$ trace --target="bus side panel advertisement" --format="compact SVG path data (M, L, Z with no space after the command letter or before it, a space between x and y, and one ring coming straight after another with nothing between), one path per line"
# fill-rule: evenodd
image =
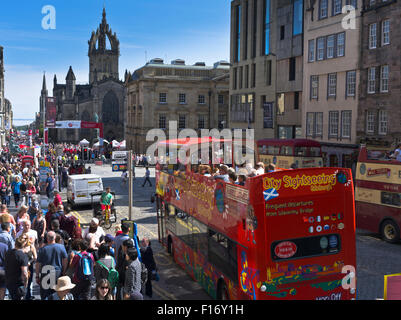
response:
M287 170L263 176L261 180L263 190L262 195L255 199L255 203L263 203L265 216L265 240L259 242L265 245L266 261L266 270L260 270L260 275L268 275L257 284L260 293L259 299L309 299L338 300L355 298L355 288L345 290L343 285L345 274L341 273L346 266L356 266L355 249L355 212L352 176L350 169L320 168L300 170ZM257 192L250 192L256 196Z
M278 171L246 179L245 186L240 186L187 171L178 171L173 174L156 170L156 193L168 207L167 234L173 238L174 258L212 297L217 298L221 293L221 278L230 299L302 299L338 300L355 298L355 268L356 264L355 231L355 211L352 175L350 169L336 168L312 168Z

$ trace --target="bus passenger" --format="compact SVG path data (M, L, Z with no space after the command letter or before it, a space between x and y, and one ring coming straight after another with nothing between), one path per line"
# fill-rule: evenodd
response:
M400 161L401 163L401 144L398 144L394 152L391 157L391 158L395 158L397 160L395 161Z
M267 168L267 173L274 172L275 170L275 165L272 163L270 163Z
M245 186L246 176L244 175L238 175L238 181L239 182L235 183L241 186Z
M221 165L219 169L219 173L213 177L216 179L221 179L225 182L230 182L228 174L228 166L224 165Z
M265 173L265 166L263 162L259 162L255 165L256 173L257 175L261 175Z
M235 172L231 172L231 171L227 174L229 175L229 179L230 183L235 184L236 184L237 178L237 176Z

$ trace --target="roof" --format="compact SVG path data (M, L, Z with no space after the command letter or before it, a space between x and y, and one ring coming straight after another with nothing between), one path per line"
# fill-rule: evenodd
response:
M308 139L263 139L257 141L257 145L276 144L290 146L296 146L303 147L301 146L314 147L321 147L321 146L320 142Z
M66 77L66 80L76 80L74 73L73 74L72 66L70 66L69 70Z

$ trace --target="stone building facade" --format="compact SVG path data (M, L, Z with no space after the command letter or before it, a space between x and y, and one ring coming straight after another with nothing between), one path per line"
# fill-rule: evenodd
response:
M5 88L4 65L4 48L0 45L0 146L3 146L6 142L6 136L9 129L12 129L12 105L9 100L5 98Z
M168 139L169 121L176 121L178 131L187 128L196 129L200 134L200 129L221 128L227 127L228 120L229 78L229 63L224 61L217 62L212 66L206 66L204 62L199 62L194 65L186 65L184 60L177 59L168 64L164 63L163 59L155 58L131 74L127 72L125 77L127 90L126 109L126 124L125 131L127 147L137 153L145 153L147 148L154 141L146 141L146 136L149 130L156 128L164 129Z
M319 0L317 1L308 1L304 9L304 41L303 92L302 105L303 136L322 142L322 146L324 165L329 166L352 167L355 161L355 157L358 151L358 141L356 133L359 101L360 57L361 16L362 0L347 1L335 0ZM348 13L343 13L343 8L347 3L355 8L355 28L344 28L342 22Z
M230 128L255 128L255 139L274 138L295 138L300 136L301 132L302 71L303 41L303 0L232 0L231 5L231 43L230 48L232 65L230 79Z
M386 1L378 0L374 2L365 0L362 16L361 80L357 130L357 136L359 141L368 145L387 146L389 147L401 142L401 111L400 107L401 87L401 63L400 59L401 33L400 27L401 5L400 1Z
M71 65L68 71L65 80L65 84L59 84L55 74L53 81L53 95L56 99L57 109L57 120L77 120L97 122L102 122L104 126L104 138L109 141L116 140L121 142L124 138L124 107L126 92L124 84L119 78L119 71L118 73L120 51L119 48L119 41L115 33L113 33L107 22L105 9L103 9L102 21L97 30L92 32L90 40L88 42L89 47L88 51L89 61L89 83L81 85L76 83L76 78ZM52 129L49 133L50 140L76 143L84 138L92 142L97 138L97 134L96 130L90 129ZM107 45L109 41L110 46Z

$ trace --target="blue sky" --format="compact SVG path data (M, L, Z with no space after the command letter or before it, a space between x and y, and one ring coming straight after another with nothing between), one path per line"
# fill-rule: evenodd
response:
M230 14L230 0L67 0L21 0L17 1L3 1L0 13L0 45L4 47L5 69L5 95L13 105L14 118L34 118L34 114L39 110L39 97L42 84L43 72L46 70L47 88L52 96L53 78L55 73L59 83L64 83L69 66L72 65L78 84L88 83L89 62L87 54L91 32L96 30L101 21L103 4L106 8L107 20L113 32L116 32L120 42L120 79L123 78L125 70L133 71L144 65L147 60L158 57L168 62L178 58L184 59L188 65L203 60L208 66L220 60L229 60ZM42 8L47 5L52 5L56 11L56 30L46 30L42 28L42 21L45 16L42 12Z

